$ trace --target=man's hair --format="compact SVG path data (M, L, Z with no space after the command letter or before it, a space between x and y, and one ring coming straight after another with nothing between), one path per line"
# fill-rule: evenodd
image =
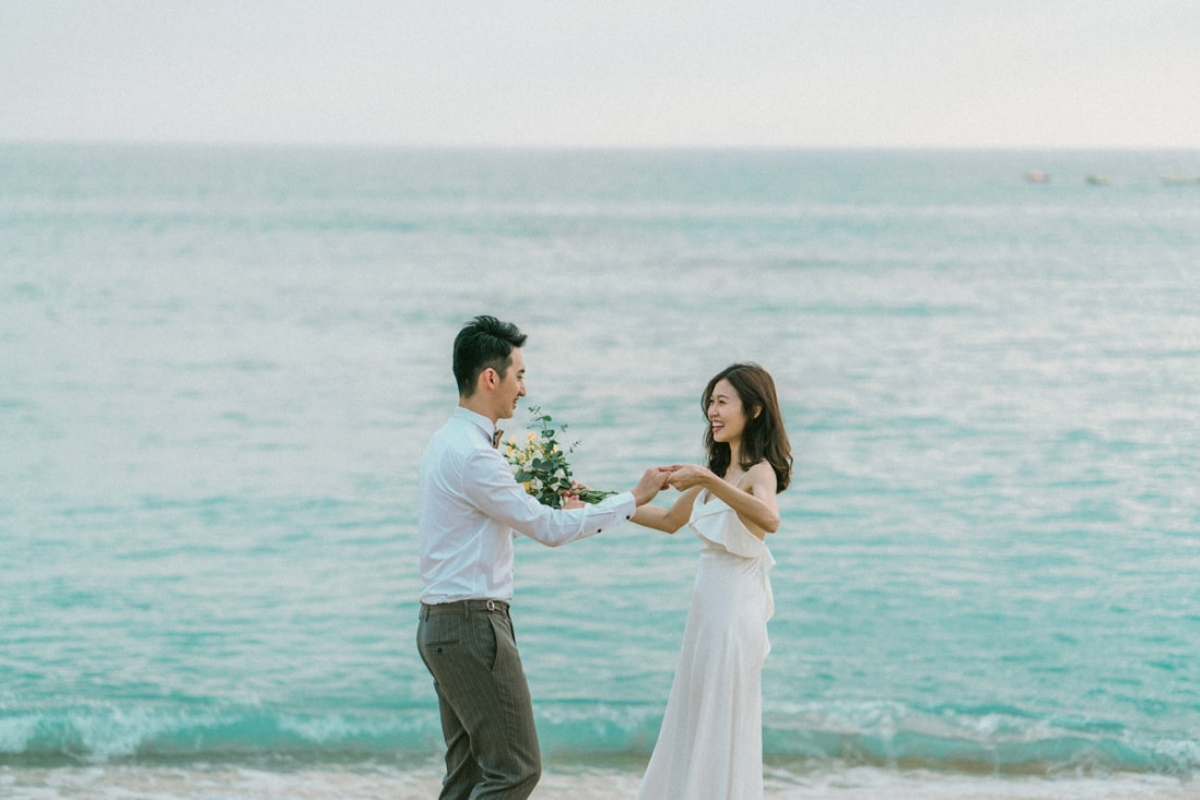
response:
M502 379L506 376L507 369L512 362L511 355L513 348L523 347L527 337L514 324L501 321L491 315L480 315L464 325L455 338L453 352L453 371L461 397L470 397L476 390L479 376L488 368L495 369Z

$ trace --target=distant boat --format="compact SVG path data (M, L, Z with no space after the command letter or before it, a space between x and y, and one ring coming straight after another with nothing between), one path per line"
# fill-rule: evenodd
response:
M1025 173L1025 178L1027 182L1034 183L1048 183L1050 179L1050 175L1043 171L1034 170Z
M1196 185L1200 185L1200 176L1163 175L1161 178L1164 185L1171 186Z
M1112 178L1106 175L1088 175L1086 178L1086 182L1091 185L1098 186L1107 186L1112 184Z

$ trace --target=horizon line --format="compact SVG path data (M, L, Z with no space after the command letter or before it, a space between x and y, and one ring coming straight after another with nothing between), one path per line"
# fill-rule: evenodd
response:
M485 151L570 152L825 152L835 151L856 152L1057 152L1123 152L1127 153L1182 152L1200 153L1200 145L1107 145L1023 144L697 144L604 144L392 142L364 141L290 141L153 139L81 138L59 138L37 139L0 137L0 146L163 147L270 149L319 149Z

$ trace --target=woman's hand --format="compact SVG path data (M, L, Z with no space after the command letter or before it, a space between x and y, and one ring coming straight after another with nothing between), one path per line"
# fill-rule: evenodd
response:
M670 468L670 485L678 491L683 491L698 486L706 487L711 486L711 481L720 479L710 470L696 465L674 465Z

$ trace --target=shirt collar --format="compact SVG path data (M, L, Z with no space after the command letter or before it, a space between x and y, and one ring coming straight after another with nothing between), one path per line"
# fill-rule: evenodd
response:
M487 443L490 445L492 441L494 433L497 429L492 420L486 417L461 406L457 406L453 414L454 418L461 419L477 426L482 430L486 438Z

